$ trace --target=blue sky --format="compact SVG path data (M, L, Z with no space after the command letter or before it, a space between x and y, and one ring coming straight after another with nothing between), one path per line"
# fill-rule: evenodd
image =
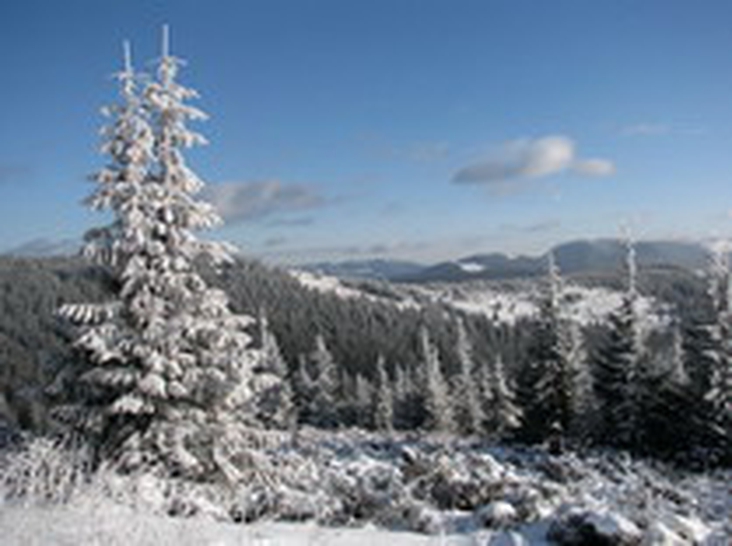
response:
M180 79L201 92L200 106L212 116L200 129L212 144L188 155L193 168L209 183L208 198L219 204L228 224L209 236L234 241L245 253L281 262L379 257L434 261L479 252L539 253L557 242L578 238L616 236L621 223L629 224L638 238L703 238L732 235L732 3L726 1L628 0L327 0L210 1L7 0L0 3L0 120L0 251L36 240L77 240L87 228L105 222L103 215L86 211L79 203L92 189L85 176L105 164L98 152L99 108L117 98L111 75L120 65L122 40L131 39L138 68L159 54L160 25L171 24L173 53L189 62Z

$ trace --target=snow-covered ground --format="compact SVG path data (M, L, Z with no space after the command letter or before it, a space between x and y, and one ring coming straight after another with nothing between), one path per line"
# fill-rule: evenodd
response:
M85 545L144 544L285 546L294 545L400 545L596 544L729 546L732 536L732 470L691 474L657 464L633 460L622 453L598 452L552 456L540 449L492 446L474 440L445 437L383 436L356 431L332 433L305 429L295 441L248 453L250 479L238 484L200 485L158 479L148 475L124 477L108 473L77 486L62 501L46 498L59 492L59 484L70 484L66 473L47 472L69 460L42 449L32 466L5 465L1 491L5 499L0 507L0 544L29 546L35 544ZM18 496L18 477L35 480L32 495Z
M480 314L502 323L513 324L518 320L536 315L540 296L536 284L527 283L522 289L503 289L481 282L455 284L437 284L413 289L431 301L450 306L470 314ZM563 295L564 300L563 311L568 318L582 325L595 324L604 321L611 312L620 306L623 293L600 287L590 288L574 284L570 284L565 287ZM665 309L652 299L647 297L639 297L637 304L637 310L644 319L644 323L650 328L663 324Z
M385 303L395 306L400 309L413 308L418 308L419 304L410 297L406 293L398 299L394 299L382 297L346 285L338 278L331 276L299 270L290 270L289 274L300 283L304 287L314 291L326 294L332 294L343 299L364 299L369 301Z
M378 296L348 285L335 277L303 271L291 270L290 274L306 288L323 293L329 293L344 299L362 298L367 300L394 305L398 308L420 308L420 301L442 304L470 314L480 314L502 323L513 324L518 320L531 317L538 313L538 301L540 297L537 282L526 282L522 288L507 289L487 282L477 281L473 282L419 285L390 285L393 297L389 298ZM575 284L569 284L565 286L563 311L568 318L582 325L595 324L604 321L608 314L620 306L623 293L600 287L586 287ZM639 297L637 310L644 319L644 324L651 329L662 325L667 319L667 309L651 298ZM467 263L462 265L469 267L476 264Z
M94 506L51 507L5 507L0 512L0 543L6 546L82 546L86 545L115 546L383 546L391 545L406 546L424 546L442 544L446 546L465 546L475 544L475 536L455 535L435 537L411 532L392 532L367 525L361 528L329 528L310 523L259 522L246 525L222 522L201 518L176 518L152 514L115 504L108 503Z

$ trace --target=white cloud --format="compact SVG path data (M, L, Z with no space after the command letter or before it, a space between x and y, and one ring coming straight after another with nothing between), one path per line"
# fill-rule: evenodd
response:
M284 184L277 180L266 181L238 183L226 183L208 186L204 191L203 197L214 205L221 216L228 222L232 223L256 220L280 213L299 212L320 207L326 205L326 199L310 186L295 184Z
M602 159L582 159L574 162L571 167L573 171L584 176L594 177L609 176L615 173L616 169L614 163L608 160Z
M506 143L497 151L482 160L460 169L453 177L453 182L464 184L485 184L503 187L505 182L515 179L531 179L540 178L571 170L586 176L605 176L614 172L614 166L609 160L599 159L584 160L577 157L575 141L565 136L554 135L536 139L524 139Z

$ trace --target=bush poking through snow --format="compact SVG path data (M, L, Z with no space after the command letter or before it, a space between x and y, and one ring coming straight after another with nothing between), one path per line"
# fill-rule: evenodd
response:
M396 433L387 438L358 431L328 432L304 429L296 444L277 437L261 443L261 437L239 439L238 448L226 455L240 477L228 482L210 483L170 478L143 471L124 475L105 467L90 475L85 455L44 439L30 441L19 451L6 453L6 464L0 466L0 493L7 503L71 505L75 509L122 505L145 513L244 523L271 520L295 522L313 521L326 526L355 526L371 522L387 528L433 534L460 532L491 533L491 543L528 544L538 532L559 544L625 545L668 543L713 545L726 543L722 538L732 533L728 518L732 504L729 471L706 475L681 475L612 452L554 457L537 450L482 445L443 437L407 438Z
M2 498L34 504L43 503L63 503L68 501L89 478L90 459L87 451L80 448L66 449L61 446L59 441L46 438L36 438L28 442L18 450L6 455L0 477L0 491Z

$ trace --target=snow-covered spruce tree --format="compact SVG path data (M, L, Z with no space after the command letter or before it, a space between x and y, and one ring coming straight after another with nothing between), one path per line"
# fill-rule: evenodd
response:
M421 405L421 397L416 386L415 375L409 368L404 365L397 363L395 367L395 376L393 397L394 403L394 426L398 429L409 429L414 428L419 420L418 410Z
M649 359L650 364L642 373L638 383L641 393L639 417L639 426L642 432L642 445L636 447L641 453L681 460L688 459L699 436L697 430L706 427L705 419L699 410L700 406L694 398L685 369L682 338L678 324L673 323L670 332L665 333L666 339L671 338L667 350L659 350L653 359Z
M579 340L574 336L578 332L572 329L568 320L562 316L561 306L563 291L563 282L552 252L548 256L547 279L540 303L540 310L532 341L529 347L521 392L522 405L525 411L522 433L525 439L531 442L539 442L547 438L553 429L553 434L564 434L569 431L573 418L574 401L573 364L572 359L577 355Z
M290 430L296 426L297 420L297 410L295 404L293 390L290 383L287 364L281 352L277 339L269 327L269 322L264 312L259 313L260 360L258 365L259 371L267 372L279 378L279 384L261 393L261 399L257 406L259 410L259 419L268 426Z
M599 442L626 449L636 449L640 443L641 424L639 420L640 406L640 371L643 346L642 333L637 312L638 295L636 285L637 273L634 244L627 240L627 253L626 262L628 285L627 289L623 295L621 305L608 316L609 321L606 338L597 351L594 369L595 376L593 383L596 396L601 424L596 433Z
M400 403L408 398L412 393L414 389L409 371L401 364L397 364L395 367L395 378L393 391L395 402Z
M715 323L712 332L714 341L718 348L709 371L708 388L703 398L710 403L714 419L720 426L728 428L726 432L730 433L729 427L732 422L732 302L732 283L729 262L729 249L727 245L717 245L713 253L712 267L710 273L710 286L709 291L712 299L715 317Z
M295 388L294 397L298 422L303 423L311 423L314 410L313 402L315 397L316 387L316 380L310 372L308 364L308 360L305 355L299 355L297 367L295 371L293 384Z
M594 391L592 370L590 366L582 332L580 325L575 320L567 323L569 338L571 343L567 352L572 384L571 415L571 421L567 433L577 442L582 443L590 439L597 419L597 404Z
M726 245L716 244L712 249L708 278L707 297L696 306L694 315L687 320L683 336L684 370L689 380L688 389L695 402L686 413L687 419L692 421L690 437L697 450L696 459L701 458L708 462L725 461L732 465L732 340L730 304L730 272Z
M315 379L311 421L316 426L327 428L335 428L338 423L338 401L339 383L338 368L332 354L328 348L322 335L318 334L315 340L315 347L310 357L317 374Z
M440 432L454 432L456 428L454 418L453 410L449 394L448 384L441 369L441 361L438 349L431 340L427 328L423 326L420 331L420 346L424 369L424 406L425 416L423 425L427 429Z
M487 365L480 373L484 403L483 408L485 417L484 424L484 433L488 436L499 440L508 438L521 426L522 412L516 401L516 397L506 378L502 356L497 354L492 364Z
M125 466L154 465L162 472L208 477L218 471L217 454L238 425L259 426L253 404L257 394L277 382L271 375L254 373L258 359L246 329L254 322L251 317L231 313L225 293L207 286L196 270L195 263L200 260L218 265L231 261L226 245L196 239L194 232L221 223L213 207L194 198L204 184L185 164L183 149L204 143L204 138L186 128L187 121L205 119L205 114L185 103L197 94L175 82L181 62L167 52L167 30L162 55L157 68L157 77L145 84L142 94L128 58L120 79L123 102L106 110L113 122L102 132L105 139L103 149L111 161L92 178L98 185L86 202L92 209L112 211L112 224L87 232L84 255L106 268L120 287L115 300L102 305L81 304L64 306L59 313L79 325L80 333L75 345L85 356L85 368L79 371L80 398L74 408L75 422L93 445L99 458L113 458Z
M354 385L355 394L354 398L355 402L355 421L358 426L365 429L369 429L373 427L374 405L375 389L371 382L361 373L356 373L355 378L355 387Z
M479 394L474 374L473 350L463 322L460 318L457 323L457 333L456 350L458 358L459 372L453 376L451 393L456 423L460 432L464 434L474 434L479 432L484 417L479 398Z
M669 379L679 385L689 385L690 381L686 366L686 358L684 344L684 339L681 325L676 319L671 326L672 334L672 342L671 346L668 371Z
M391 432L393 429L394 411L393 407L394 403L394 397L393 392L386 369L384 357L380 355L377 361L377 370L378 384L375 398L374 419L375 428L380 431Z

